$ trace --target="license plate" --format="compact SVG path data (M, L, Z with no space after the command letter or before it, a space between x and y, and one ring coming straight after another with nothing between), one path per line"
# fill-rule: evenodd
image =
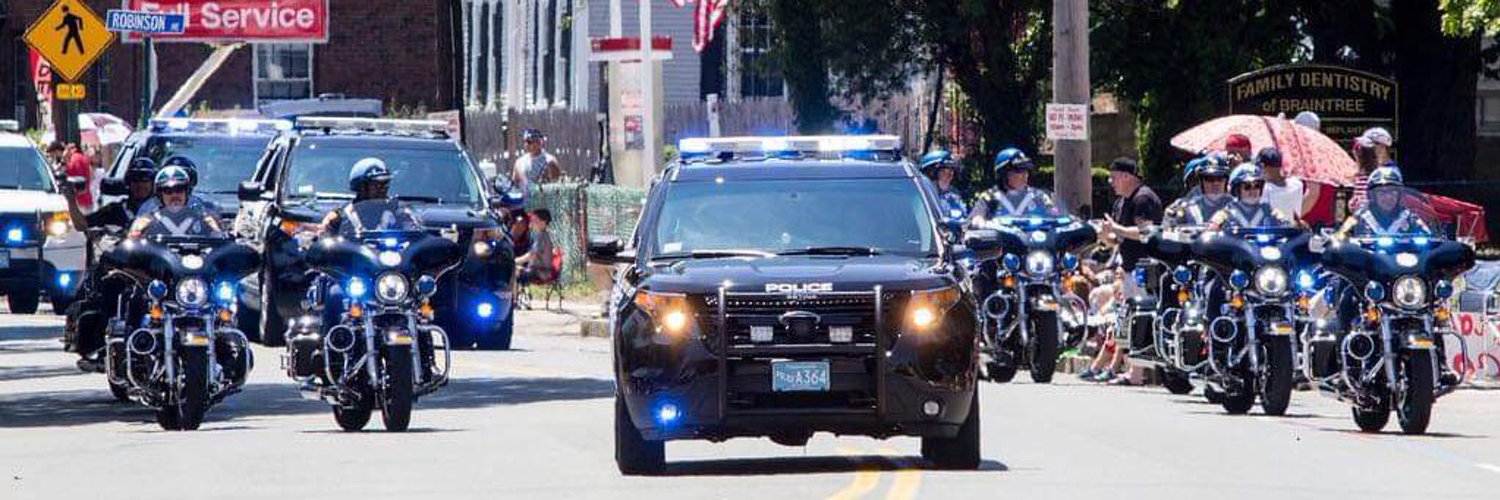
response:
M1292 325L1288 323L1276 323L1272 325L1272 334L1279 335L1288 335L1292 334L1294 330Z
M772 362L772 372L773 392L787 392L802 391L809 392L828 391L830 387L830 375L829 362Z
M10 254L9 250L0 250L0 269L6 269L10 267Z

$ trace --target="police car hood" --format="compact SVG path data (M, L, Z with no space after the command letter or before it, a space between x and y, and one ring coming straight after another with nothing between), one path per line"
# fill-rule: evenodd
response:
M10 190L0 189L0 213L14 214L18 213L33 214L37 212L62 212L67 210L67 202L61 195L41 190Z
M652 274L643 281L642 286L658 292L702 294L715 293L721 284L728 283L730 292L787 292L868 291L879 285L889 291L928 289L951 285L951 278L939 268L939 259L888 255L874 256L781 256L762 258L689 259L654 265Z

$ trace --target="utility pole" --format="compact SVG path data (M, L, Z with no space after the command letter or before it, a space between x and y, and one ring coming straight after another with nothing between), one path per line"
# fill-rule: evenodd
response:
M1053 0L1053 102L1060 104L1079 104L1087 106L1091 103L1089 65L1088 9L1086 0ZM1096 207L1091 207L1092 191L1090 167L1092 163L1090 139L1080 140L1058 140L1054 142L1055 160L1054 190L1068 210L1083 217L1092 217Z

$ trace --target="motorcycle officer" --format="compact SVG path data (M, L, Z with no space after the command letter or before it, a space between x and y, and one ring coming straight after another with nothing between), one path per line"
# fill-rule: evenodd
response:
M181 236L216 236L224 234L223 228L216 216L205 204L191 204L192 180L187 170L179 165L165 166L157 173L154 180L157 204L153 206L149 203L143 204L143 211L132 224L128 234L132 237L158 235Z
M183 156L171 156L161 163L161 168L177 167L186 171L188 178L189 195L187 199L187 205L201 210L216 217L222 212L218 206L210 200L202 197L191 191L196 188L198 181L197 165L190 159ZM151 198L145 202L138 213L147 214L154 212L162 204L158 198Z
M1198 159L1190 163L1186 175L1185 185L1196 187L1195 193L1175 201L1166 208L1164 224L1169 227L1182 226L1201 226L1207 224L1212 217L1229 204L1231 198L1227 193L1227 184L1229 176L1228 166L1220 158L1211 156Z
M351 168L348 177L350 190L354 193L355 199L344 206L327 214L322 221L324 231L348 237L361 230L375 230L396 229L415 226L417 220L414 214L397 200L389 197L389 187L392 176L384 161L378 158L368 157L356 161Z
M1018 148L1007 148L995 155L994 168L1000 180L998 185L980 194L970 214L970 225L981 225L993 218L1033 215L1056 215L1057 209L1050 193L1042 189L1029 186L1029 175L1034 163Z
M1396 235L1432 234L1431 228L1405 205L1406 189L1402 173L1396 166L1383 166L1372 171L1368 178L1367 191L1370 202L1348 217L1332 237L1338 240ZM1341 287L1337 311L1338 331L1343 334L1358 315L1358 306L1354 288L1346 285ZM1441 368L1440 381L1445 384L1456 384L1459 376L1445 363L1440 363ZM1438 342L1438 350L1442 353L1442 343ZM1327 364L1332 359L1319 361Z
M953 186L953 182L961 169L961 165L953 159L952 154L944 150L937 150L922 156L920 164L920 170L933 184L937 192L944 217L959 218L966 218L968 210L962 196Z
M1263 193L1265 180L1261 169L1253 164L1243 163L1230 172L1229 187L1232 198L1226 206L1211 217L1207 225L1209 230L1214 231L1238 228L1263 227L1287 227L1299 225L1294 217L1274 210L1263 197Z
M943 150L936 150L923 156L920 163L920 171L933 183L938 195L944 217L959 218L967 218L968 210L962 195L953 186L953 182L961 168L961 164L954 160L950 152Z
M81 285L77 295L82 298L65 312L69 351L79 353L89 365L98 362L92 354L104 346L104 331L107 319L117 316L118 303L116 299L129 284L125 280L105 280L110 269L101 265L93 265ZM145 202L152 198L157 167L153 160L142 157L131 162L123 176L128 188L127 198L104 205L92 213L85 215L72 195L73 186L63 183L71 219L75 227L101 230L112 227L119 231L129 226L134 220Z

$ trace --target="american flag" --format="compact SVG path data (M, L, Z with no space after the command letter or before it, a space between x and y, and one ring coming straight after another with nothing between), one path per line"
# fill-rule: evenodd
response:
M691 3L696 3L694 18L695 22L693 45L695 52L701 53L713 39L715 30L722 22L725 16L725 11L731 0L668 0L680 9Z

